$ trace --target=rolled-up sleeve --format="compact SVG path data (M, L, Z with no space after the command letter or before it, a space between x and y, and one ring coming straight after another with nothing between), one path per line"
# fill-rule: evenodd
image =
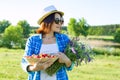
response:
M32 54L33 52L34 54L33 49L32 45L33 46L32 40L31 36L30 39L29 37L26 43L25 52L24 54L21 62L22 68L25 72L29 72L27 70L28 65L29 65L28 61L23 57L27 56L31 56Z
M73 69L74 65L73 61L70 67L66 67L66 70L71 71Z

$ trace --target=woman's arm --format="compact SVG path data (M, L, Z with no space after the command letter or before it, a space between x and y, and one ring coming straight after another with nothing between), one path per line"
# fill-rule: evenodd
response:
M44 70L51 66L53 63L54 62L50 59L46 61L41 63L41 61L39 61L33 65L28 65L27 70L30 71L35 71Z
M21 62L22 68L24 71L28 72L27 69L28 65L29 65L28 61L23 57L27 56L31 56L32 54L33 52L34 54L33 48L34 50L33 45L33 41L31 36L30 38L28 38L26 43L25 52L24 54Z
M72 63L70 59L63 53L60 52L55 55L60 59L58 61L61 63L65 63L66 67L70 67Z

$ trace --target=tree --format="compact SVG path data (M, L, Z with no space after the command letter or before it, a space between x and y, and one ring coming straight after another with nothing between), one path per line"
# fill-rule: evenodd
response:
M21 26L17 25L18 26L11 26L13 25L9 26L9 27L5 29L5 31L3 35L3 44L5 47L12 48L13 45L19 44L19 46L22 42L23 35L21 34L23 34L23 30Z
M23 30L23 32L24 38L25 38L29 37L30 31L30 26L27 21L23 20L24 21L20 21L16 24L22 26Z
M115 41L120 43L120 28L117 28L116 33L115 31L114 39Z
M80 33L86 37L87 37L88 33L89 26L84 18L79 19L79 22L78 23L80 27L79 28Z
M68 24L68 32L71 36L78 37L80 34L85 36L85 38L88 34L88 30L90 26L89 26L84 18L79 19L79 22L77 22L75 18L70 18L70 22Z
M4 21L0 21L0 33L3 33L6 28L12 24L8 21L6 20L2 20Z
M68 31L68 35L69 33L72 37L76 37L79 36L79 32L77 32L78 30L77 31L78 27L77 29L78 25L77 22L75 18L70 18L70 23L69 21L67 29Z

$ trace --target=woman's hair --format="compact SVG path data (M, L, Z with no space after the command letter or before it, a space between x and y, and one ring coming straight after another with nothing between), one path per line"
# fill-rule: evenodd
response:
M39 33L37 34L42 33L43 35L49 33L51 29L52 24L54 21L55 15L54 17L55 13L54 13L50 15L44 19L40 25L40 26L36 31L36 33ZM61 17L63 16L59 13Z

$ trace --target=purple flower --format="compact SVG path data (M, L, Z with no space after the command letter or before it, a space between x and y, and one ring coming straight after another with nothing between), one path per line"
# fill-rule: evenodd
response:
M74 45L74 44L71 40L69 43L71 47Z
M87 61L90 62L91 60L91 58L87 52L85 54L86 58L87 56Z
M84 61L85 61L85 63L89 62L93 59L91 59L92 57L91 56L92 50L90 46L85 44L85 43L78 42L78 41L73 39L73 40L70 41L66 49L65 50L66 55L74 62L75 62L76 65L78 65Z
M74 54L76 54L76 52L74 48L72 47L71 49Z

